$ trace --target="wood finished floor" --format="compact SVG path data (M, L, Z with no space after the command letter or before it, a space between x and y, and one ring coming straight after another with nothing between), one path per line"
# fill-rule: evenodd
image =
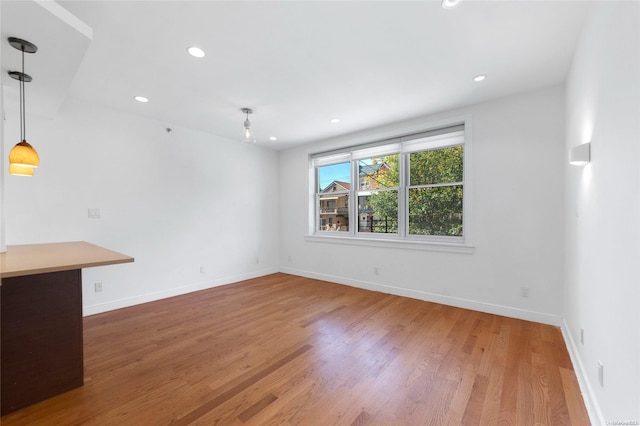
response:
M1 418L3 425L289 425L589 425L588 419L575 376L561 333L554 327L282 274L269 276L84 318L85 386Z

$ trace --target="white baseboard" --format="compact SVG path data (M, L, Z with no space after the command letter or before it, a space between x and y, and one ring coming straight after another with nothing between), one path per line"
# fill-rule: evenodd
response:
M312 272L290 268L280 268L280 272L321 280L337 283L359 288L391 294L472 310L503 316L551 325L560 327L562 324L562 319L560 316L517 308L442 295L433 293L414 290L336 276Z
M565 319L563 319L561 327L562 332L567 348L570 357L572 362L586 408L592 425L600 425L604 426L606 423L603 415L594 393L592 386L580 357L577 347Z
M228 284L259 277L279 272L279 268L271 268L262 270L218 279L211 281L201 282L169 289L158 292L148 293L131 297L93 305L83 306L83 316L87 316L141 304L175 296Z

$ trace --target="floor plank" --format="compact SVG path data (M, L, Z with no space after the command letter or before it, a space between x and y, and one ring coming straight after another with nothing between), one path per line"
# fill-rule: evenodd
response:
M273 425L292 424L331 425L545 424L586 425L588 419L577 381L559 328L283 274L282 273L84 318L85 386L3 417L2 425L213 425Z

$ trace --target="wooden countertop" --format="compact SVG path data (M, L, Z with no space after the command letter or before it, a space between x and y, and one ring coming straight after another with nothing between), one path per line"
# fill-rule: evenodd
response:
M134 258L85 242L66 242L58 243L7 246L6 252L0 254L0 278L4 278L53 272L124 263L134 262Z

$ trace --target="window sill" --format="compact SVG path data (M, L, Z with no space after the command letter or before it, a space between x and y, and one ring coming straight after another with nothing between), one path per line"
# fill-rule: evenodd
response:
M441 242L425 241L416 241L408 240L364 238L349 236L319 235L305 235L305 241L315 242L330 243L365 246L394 248L401 249L435 251L459 253L466 254L470 254L474 252L474 246L469 244L461 244Z

